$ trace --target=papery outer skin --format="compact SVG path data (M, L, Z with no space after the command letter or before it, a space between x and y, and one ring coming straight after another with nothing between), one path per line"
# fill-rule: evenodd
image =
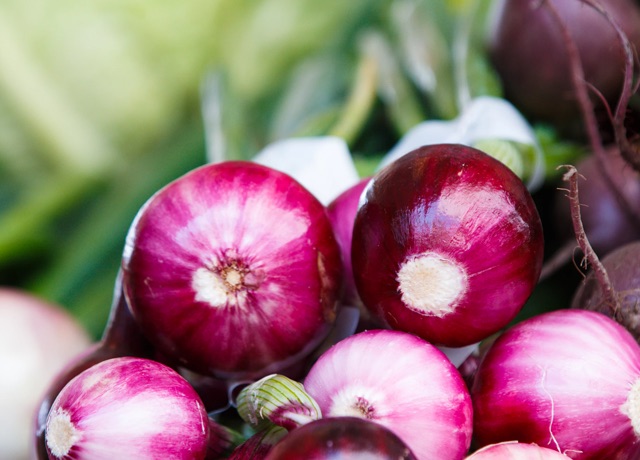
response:
M351 252L353 229L355 218L359 205L360 197L371 177L368 177L361 180L356 184L346 190L337 197L327 206L327 210L336 238L341 250L341 256L343 265L344 283L343 301L348 305L360 305L361 303L355 285L351 260Z
M266 460L348 460L352 459L375 460L416 460L415 456L401 439L391 431L382 425L355 417L331 417L314 421L293 430L274 446L266 457Z
M640 458L640 441L635 434L628 416L621 409L633 384L640 378L640 348L628 331L603 314L582 310L565 309L542 314L519 323L500 336L488 351L477 370L471 392L474 405L474 436L480 446L513 439L558 450L575 459L601 459L616 460Z
M140 211L129 233L123 260L125 291L134 315L147 335L164 353L179 360L183 366L201 373L227 377L265 375L282 368L310 352L327 334L335 318L341 271L340 254L325 208L314 196L288 175L258 164L240 161L203 165L166 186L152 197ZM193 272L224 257L225 251L233 252L260 277L257 289L247 291L246 305L213 307L208 303L197 300L192 283Z
M67 412L79 435L79 440L64 457L54 457L49 450L49 459L100 460L123 459L171 459L180 460L205 458L209 432L208 418L202 403L192 387L178 374L170 368L155 361L140 358L125 357L110 359L91 367L70 381L55 400L47 421L47 428L53 413L60 411Z
M520 179L501 163L479 150L456 144L439 144L422 147L403 156L379 172L370 182L355 220L352 250L352 260L356 286L363 302L375 315L384 319L390 327L413 333L437 345L459 347L479 342L508 324L522 308L538 281L543 259L543 237L541 221L531 196ZM468 284L465 295L457 301L454 311L440 317L409 310L401 300L397 272L406 258L428 251L440 253L456 261L467 272Z
M463 459L470 445L472 431L472 407L469 393L460 375L445 355L431 344L411 334L390 330L368 330L344 339L325 352L311 368L304 381L305 390L316 400L322 411L324 417L346 415L332 412L332 406L343 394L352 392L370 401L375 406L372 420L385 426L401 438L419 459L442 460Z
M50 303L25 291L0 286L0 459L24 460L28 458L30 439L33 429L33 418L41 398L49 385L71 360L91 347L88 333L70 313L58 305Z
M531 444L515 442L505 442L501 443L489 445L475 452L464 460L563 460L567 460L569 457L555 450L539 446L535 444Z

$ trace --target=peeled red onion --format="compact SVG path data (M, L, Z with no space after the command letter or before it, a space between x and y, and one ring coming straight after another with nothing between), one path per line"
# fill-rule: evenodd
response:
M615 321L600 313L575 309L553 311L532 317L515 325L498 338L487 352L477 370L471 392L474 408L474 437L480 446L514 439L526 443L533 443L556 450L576 459L640 459L640 347L628 331Z
M454 460L464 458L470 445L472 425L472 408L469 393L463 380L457 370L444 354L434 346L414 335L399 331L379 329L361 332L346 338L336 344L323 354L310 369L304 381L304 389L319 404L323 417L354 416L377 422L394 432L411 450L417 458L435 460Z
M479 150L458 144L436 144L422 147L406 154L384 168L370 180L355 220L353 233L352 258L356 286L364 304L392 328L413 333L437 345L460 347L476 343L506 326L522 308L538 281L543 259L543 237L541 221L532 198L522 181L503 164Z
M340 253L325 208L309 191L288 175L253 162L231 161L202 166L173 181L151 197L139 212L128 235L123 261L125 292L134 316L147 336L165 354L190 370L227 378L265 375L289 365L307 354L323 340L335 319L341 276Z
M33 426L33 419L39 402L49 384L67 363L90 346L90 338L87 332L73 316L61 307L25 291L6 287L0 287L0 459L26 460L30 452L30 437Z
M531 444L515 442L505 442L490 445L478 450L464 460L567 460L569 457L555 450L539 446L535 444Z
M203 405L197 394L184 378L170 368L158 362L142 358L122 357L107 360L93 366L79 374L66 385L55 400L46 421L45 438L50 460L66 459L83 460L134 459L140 460L160 458L170 460L204 459L208 448L209 432L209 422Z

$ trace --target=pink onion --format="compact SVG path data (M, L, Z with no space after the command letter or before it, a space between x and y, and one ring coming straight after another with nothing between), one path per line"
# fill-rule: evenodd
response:
M50 383L66 364L90 345L89 335L81 325L62 307L45 300L25 291L0 286L0 459L22 460L28 458L33 419L40 399Z
M239 161L204 165L173 181L150 198L140 211L130 230L123 259L125 292L134 316L147 336L165 354L190 370L226 378L264 375L291 364L306 355L324 339L335 319L341 276L340 253L324 206L307 190L288 175L255 163Z
M466 460L563 460L567 460L569 457L557 451L547 448L532 444L513 442L503 442L505 443L492 444L478 450L466 458Z
M304 380L304 388L320 407L324 417L356 416L382 424L396 434L419 459L444 460L463 459L470 445L472 424L472 408L469 393L459 373L445 355L431 344L411 334L392 330L368 330L341 340L321 356L311 368Z
M554 311L529 318L512 327L496 340L483 359L476 373L471 393L474 406L474 436L480 446L510 440L536 444L556 450L576 459L640 459L640 347L628 331L613 320L600 313L575 309Z
M351 254L353 227L356 215L359 205L360 196L371 178L360 179L360 181L343 192L330 202L327 207L327 211L338 243L340 247L342 260L344 269L344 285L343 302L347 304L356 306L361 304L356 288L353 273L351 258Z
M538 281L543 257L543 238L541 221L531 196L522 181L502 163L474 148L453 144L439 144L422 147L406 154L380 171L369 183L354 224L352 259L356 286L364 304L392 328L413 333L437 345L460 347L478 342L506 326L522 308Z
M93 366L79 374L64 387L54 402L46 422L45 438L50 459L98 460L105 459L204 459L207 451L209 432L209 422L203 405L196 393L183 377L169 367L155 361L141 358L123 357L106 360Z

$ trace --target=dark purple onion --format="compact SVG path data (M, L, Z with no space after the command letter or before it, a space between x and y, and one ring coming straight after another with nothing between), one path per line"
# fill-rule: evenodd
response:
M149 339L165 354L185 367L200 373L227 378L264 375L289 365L311 352L325 337L335 319L341 276L340 252L324 206L307 190L290 176L270 168L250 162L233 161L202 166L173 181L150 198L140 211L129 232L123 262L125 292L134 316Z
M387 428L377 423L357 417L332 417L317 420L295 429L289 433L272 448L267 456L266 460L334 460L364 459L371 460L416 460L417 458L400 438Z
M521 180L503 164L477 149L455 144L429 145L412 151L380 171L371 181L355 221L352 254L355 279L358 291L365 305L392 328L414 333L432 343L449 347L460 347L478 342L506 326L522 308L538 282L543 256L543 238L541 221L531 196Z

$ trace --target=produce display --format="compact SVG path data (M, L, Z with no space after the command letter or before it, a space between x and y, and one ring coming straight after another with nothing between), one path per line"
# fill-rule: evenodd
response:
M24 460L177 459L356 459L387 460L590 459L640 460L640 2L629 0L384 0L322 3L294 0L187 2L176 5L146 4L146 0L99 1L86 9L66 1L67 15L57 15L52 0L9 1L0 8L0 387L0 459ZM93 72L77 64L89 48L98 61ZM45 11L52 13L46 27L37 27Z

